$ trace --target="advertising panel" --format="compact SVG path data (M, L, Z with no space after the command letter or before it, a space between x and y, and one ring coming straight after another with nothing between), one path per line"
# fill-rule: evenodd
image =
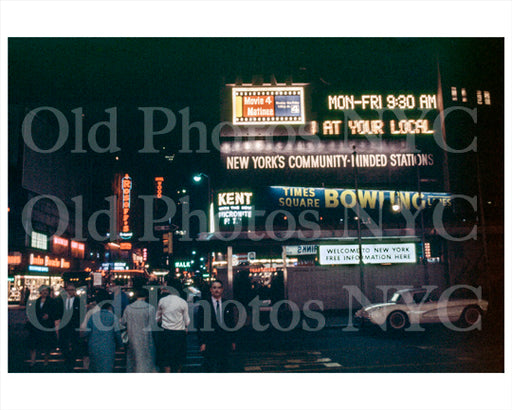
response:
M217 199L215 203L216 207L215 212L218 218L219 228L238 225L246 225L248 221L252 218L254 213L253 194L252 192L244 192L239 191L235 192L221 192L217 193Z
M411 263L416 263L416 247L414 243L401 243L399 244L363 244L362 249L363 263L368 264ZM356 244L348 244L346 245L320 245L318 249L319 261L320 265L351 265L359 263L359 246Z
M357 170L359 186L371 185L376 188L393 188L400 186L404 188L415 189L419 175L423 182L427 181L429 185L424 185L425 190L443 190L443 161L442 152L433 140L417 142L412 148L407 139L393 140L383 140L330 141L322 139L309 139L298 138L285 141L268 140L226 141L220 144L221 158L225 181L233 181L234 186L277 185L285 183L315 186L320 178L327 185L354 185Z
M364 189L358 190L357 195L354 189L317 188L295 187L283 187L273 186L268 188L268 201L274 208L295 209L316 209L320 210L332 208L353 208L358 204L364 209L378 209L383 207L386 203L391 205L398 204L402 207L409 210L414 210L432 207L439 203L448 206L452 206L452 198L450 194L446 193L423 192L413 191L371 190Z
M232 121L233 125L293 125L305 124L304 97L304 87L279 87L271 86L259 87L248 86L244 87L232 87Z
M370 185L376 188L393 188L400 185L404 189L414 189L419 175L425 184L423 189L435 191L444 189L444 144L440 125L438 96L434 90L408 90L394 89L375 91L340 89L309 89L306 108L300 90L305 87L233 87L231 89L233 106L232 125L246 125L247 133L234 133L239 136L233 140L224 139L220 147L222 163L225 179L248 185L262 184L275 185L285 182L293 186L296 181L312 185L320 178L327 185L355 185L356 171L360 186ZM264 125L293 123L299 119L304 120L304 111L308 112L307 127L284 127L285 134L266 133L261 131L271 127L249 127L256 124ZM292 90L299 89L297 96Z

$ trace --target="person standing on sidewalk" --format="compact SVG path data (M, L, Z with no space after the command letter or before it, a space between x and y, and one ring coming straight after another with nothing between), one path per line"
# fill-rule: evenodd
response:
M76 294L76 286L70 282L65 285L65 292L61 294L57 299L58 313L58 319L56 323L57 331L59 342L59 346L64 357L66 372L70 372L74 369L76 357L81 353L80 332L80 299Z
M231 368L230 363L230 353L236 350L235 336L235 332L229 330L234 328L236 324L236 312L233 305L229 305L226 300L222 297L224 289L223 284L220 280L214 280L210 286L210 293L211 297L206 299L206 303L198 309L198 335L200 346L200 350L204 356L204 368L206 372L229 372Z
M172 372L181 372L182 366L186 357L186 336L187 328L190 322L187 302L178 295L179 291L174 289L176 291L164 297L159 301L156 314L156 322L161 325L163 331L160 331L158 336L159 342L159 362L166 373Z
M112 295L112 299L113 313L120 319L123 315L126 308L129 304L129 299L127 294L121 289L122 281L118 279L116 279L113 284L109 287L109 291Z
M55 302L50 297L50 287L46 285L42 285L39 289L39 298L28 304L26 312L28 319L26 326L29 332L28 344L30 351L30 366L33 367L36 361L37 350L40 350L44 358L44 365L47 366L48 364L50 350L56 346L56 316Z

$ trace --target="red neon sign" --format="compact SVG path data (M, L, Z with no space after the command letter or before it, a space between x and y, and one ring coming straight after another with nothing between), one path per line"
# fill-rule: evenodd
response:
M130 192L132 188L132 181L128 174L124 174L126 175L122 178L122 227L121 231L124 233L130 232L129 222L130 196Z
M61 245L59 246L67 247L69 243L69 242L67 239L59 237L54 236L53 239L53 244L56 245Z

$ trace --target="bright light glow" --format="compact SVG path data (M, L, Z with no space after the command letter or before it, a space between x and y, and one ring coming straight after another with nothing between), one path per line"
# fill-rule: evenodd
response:
M44 250L47 250L48 246L47 245L47 239L48 239L47 235L33 231L31 237L31 247Z
M168 274L170 272L167 270L156 270L152 271L152 274L158 276L164 276Z
M199 175L195 175L193 178L194 181L196 182L200 182L202 179L203 178Z
M214 202L210 203L209 212L209 233L211 233L215 232L215 226L214 211L214 207L213 203Z
M53 244L55 245L59 245L65 247L67 247L69 243L70 242L66 239L59 237L55 236L53 239Z

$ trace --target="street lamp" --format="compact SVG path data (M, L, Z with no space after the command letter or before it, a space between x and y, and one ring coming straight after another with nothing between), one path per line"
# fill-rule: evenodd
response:
M417 161L416 163L416 167L417 187L418 195L420 203L420 210L419 208L420 213L421 233L421 240L422 256L423 260L422 261L424 268L424 279L425 285L429 285L429 279L428 262L426 258L425 230L424 215L424 205L422 199L421 180L420 175L420 171L419 166Z
M210 233L214 232L214 219L213 210L212 195L210 182L210 178L207 174L201 173L200 173L193 176L193 181L196 183L200 183L203 179L204 177L207 181L207 209L209 224L209 231Z
M200 173L193 176L193 181L196 183L200 183L204 177L207 181L207 209L209 225L209 233L214 232L214 217L212 197L211 187L210 182L210 177L206 174ZM211 259L208 251L208 268L209 274L211 271Z
M204 177L205 178L206 178L208 186L208 202L212 201L211 200L210 183L210 178L207 174L201 173L200 173L193 176L193 181L196 183L200 183Z

